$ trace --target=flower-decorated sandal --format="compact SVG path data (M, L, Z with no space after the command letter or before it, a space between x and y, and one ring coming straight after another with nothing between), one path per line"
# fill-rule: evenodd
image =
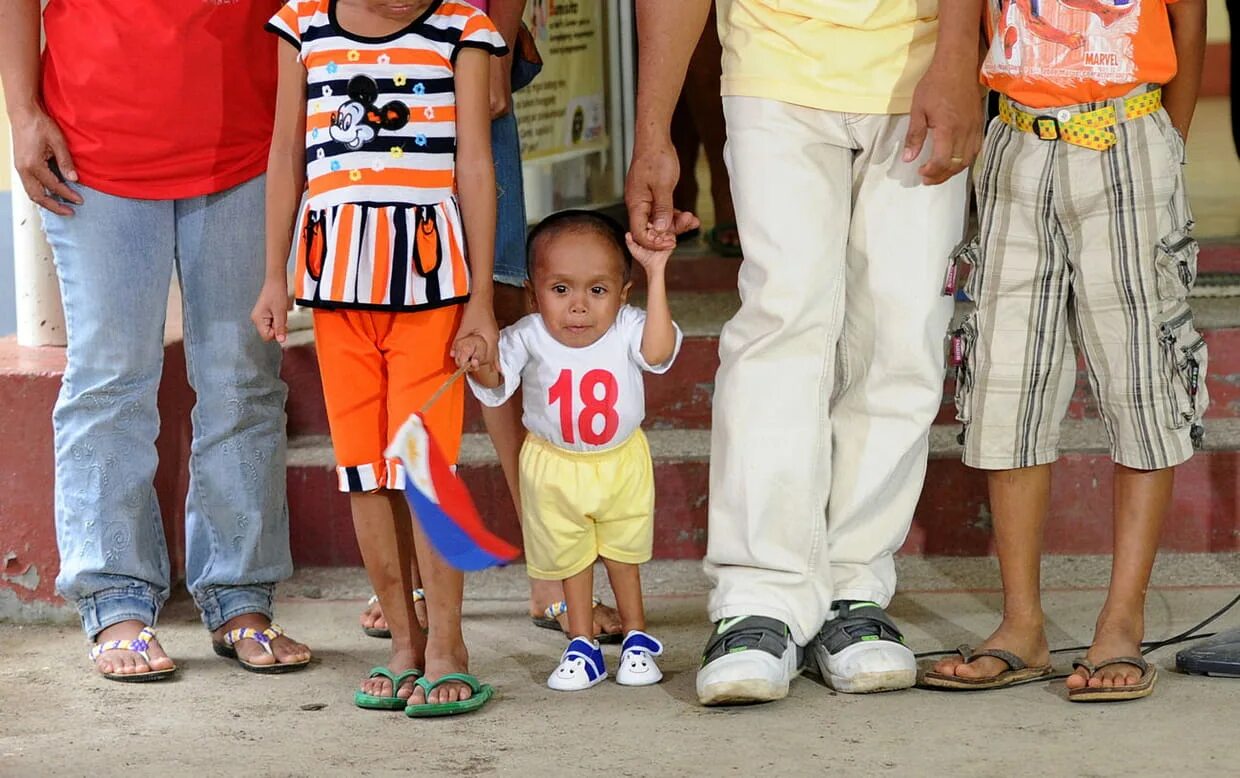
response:
M213 642L213 649L218 656L237 661L247 671L263 674L278 674L302 669L310 663L310 659L297 662L284 663L277 661L272 664L254 664L241 659L235 648L236 643L246 639L254 640L270 655L275 657L271 642L286 632L274 623L266 629L261 631L246 626L226 632L221 642Z
M106 643L95 643L90 650L89 657L95 663L104 652L114 650L124 650L138 654L149 664L151 660L148 650L151 642L157 639L154 630L145 625L134 639L113 640ZM153 670L143 673L119 673L99 672L105 679L122 682L146 682L162 680L174 674L178 668L174 667L160 670Z
M567 604L563 599L548 605L541 617L531 617L532 622L536 627L560 632L566 639L570 637L565 633L558 620L559 616L567 613ZM616 644L622 641L623 635L619 633L600 632L594 636L595 640L602 644ZM598 597L593 597L593 607L598 608L602 603Z

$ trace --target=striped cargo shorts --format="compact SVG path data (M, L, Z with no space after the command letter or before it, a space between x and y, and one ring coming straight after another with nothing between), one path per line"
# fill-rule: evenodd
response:
M1075 343L1083 352L1115 463L1142 470L1170 467L1189 459L1202 434L1201 417L1209 402L1206 389L1207 351L1186 300L1195 280L1198 246L1191 236L1192 220L1183 180L1184 143L1163 110L1116 125L1117 144L1102 152L1021 132L996 119L991 122L975 173L979 218L979 239L962 249L957 258L973 265L964 291L977 305L953 336L952 348L957 380L957 419L964 424L964 462L979 469L1007 469L1051 463L1058 457L1059 429L1076 385ZM1069 107L1073 113L1106 106L1106 102Z

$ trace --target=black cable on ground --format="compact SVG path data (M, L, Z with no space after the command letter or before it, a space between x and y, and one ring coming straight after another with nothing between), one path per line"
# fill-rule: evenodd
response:
M1174 636L1158 641L1146 641L1142 643L1142 655L1147 655L1161 648L1193 640L1213 637L1216 633L1197 634L1199 630L1203 629L1224 615L1240 602L1240 594L1237 594L1232 600L1205 619L1192 627ZM919 659L956 655L956 650L916 652L915 657ZM1055 654L1088 651L1089 645L1083 645L1051 649L1050 654Z

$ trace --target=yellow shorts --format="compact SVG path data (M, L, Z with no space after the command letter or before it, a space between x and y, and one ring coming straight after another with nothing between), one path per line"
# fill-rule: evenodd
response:
M534 435L528 435L520 452L520 487L525 558L530 578L557 580L568 579L592 565L598 557L629 564L642 564L652 557L654 492L652 460L646 438L640 429L619 446L599 452L570 452Z

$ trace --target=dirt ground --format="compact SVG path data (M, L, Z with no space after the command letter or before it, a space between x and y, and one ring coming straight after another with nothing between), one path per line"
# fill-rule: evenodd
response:
M470 591L466 622L475 671L499 690L496 699L480 713L451 719L419 720L352 707L352 690L366 669L385 660L385 642L364 636L356 624L362 601L359 582L294 586L278 605L278 622L315 649L318 661L305 672L279 676L250 675L214 655L191 604L181 599L170 606L159 628L163 642L181 668L175 680L142 686L106 682L91 671L76 627L0 625L0 776L247 775L258 776L395 775L548 775L683 776L757 773L859 775L1237 775L1240 771L1240 680L1195 678L1174 673L1173 648L1154 654L1162 674L1154 697L1141 702L1106 705L1069 704L1061 680L990 693L953 694L914 690L871 696L836 695L808 677L795 681L789 700L743 709L704 709L694 702L694 672L706 634L703 593L677 591L701 587L695 568L649 599L651 629L670 649L661 662L668 677L657 688L631 689L609 682L584 693L555 693L543 685L564 644L555 633L533 628L524 614L520 576L492 579ZM917 652L978 640L992 628L999 599L993 591L940 590L901 593L891 608ZM1188 627L1232 598L1236 586L1221 581L1213 585L1169 586L1151 591L1147 634L1158 638ZM1051 643L1070 646L1087 640L1103 594L1096 590L1053 591L1047 598ZM1216 628L1240 627L1240 612L1218 621ZM1064 653L1055 661L1066 668L1073 654Z

